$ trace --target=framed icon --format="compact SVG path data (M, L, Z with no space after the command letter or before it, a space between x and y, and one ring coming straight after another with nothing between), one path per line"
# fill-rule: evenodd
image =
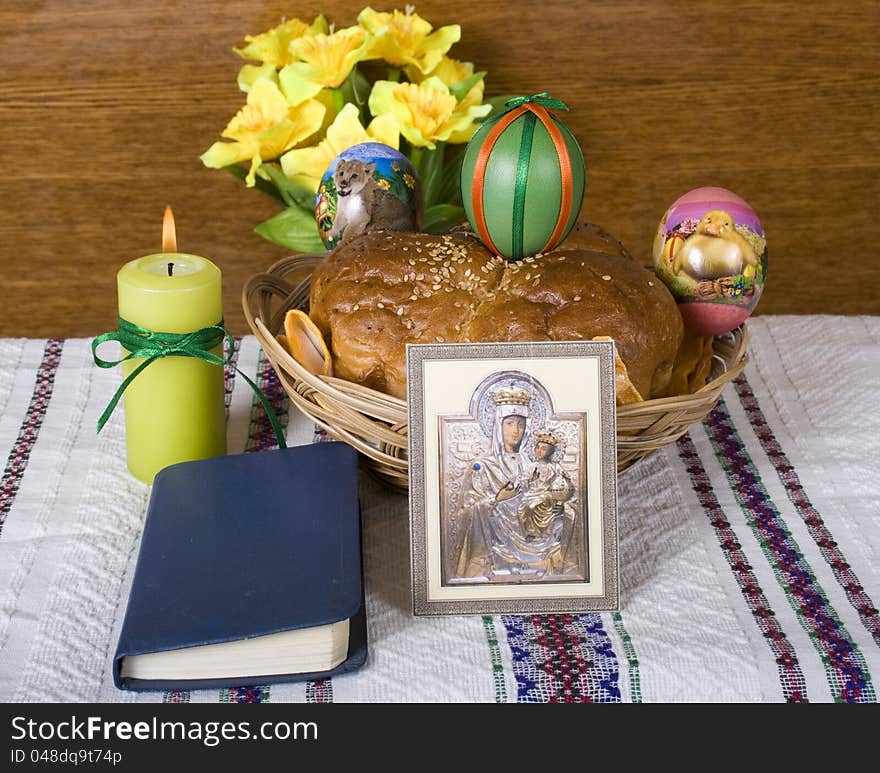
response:
M414 614L468 614L579 611L619 608L614 351L612 341L407 345L409 427L410 510Z

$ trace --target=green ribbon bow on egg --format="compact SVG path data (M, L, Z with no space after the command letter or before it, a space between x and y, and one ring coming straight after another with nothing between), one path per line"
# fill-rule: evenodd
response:
M111 368L131 359L145 359L142 363L126 377L97 421L97 432L101 431L127 388L135 378L154 362L167 356L193 357L215 366L224 366L231 363L234 351L234 339L230 331L223 326L223 321L187 334L155 332L118 318L118 330L105 333L94 339L91 346L95 365L104 368ZM246 381L260 401L270 420L279 448L286 448L283 430L269 402L258 386L245 374L235 366L235 371ZM97 355L97 347L108 341L117 341L129 353L122 359L114 361L104 360ZM224 358L210 351L221 344L225 336L229 346L229 354Z
M519 96L509 100L504 104L509 108L514 108L527 103L534 103L546 108L551 109L569 110L568 106L560 100L553 98L546 92L541 93L528 96Z

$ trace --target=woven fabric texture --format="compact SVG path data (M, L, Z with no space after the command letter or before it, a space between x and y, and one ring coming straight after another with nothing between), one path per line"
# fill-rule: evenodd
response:
M718 407L686 436L637 465L619 479L621 611L591 614L418 618L411 615L407 500L364 475L361 488L370 658L362 670L333 680L189 692L126 693L113 687L110 668L137 554L150 489L126 472L123 416L120 410L97 436L96 421L119 383L119 373L93 367L88 340L0 339L0 701L27 702L876 702L880 675L880 479L877 468L880 451L880 318L874 317L757 317L750 321L750 362L742 375L726 387ZM253 336L236 340L236 365L262 387L285 425L289 445L322 442L329 438L290 404ZM275 437L250 388L227 369L228 451L235 453L272 449Z

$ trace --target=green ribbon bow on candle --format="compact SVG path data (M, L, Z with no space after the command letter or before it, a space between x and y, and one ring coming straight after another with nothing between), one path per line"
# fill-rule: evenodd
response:
M96 431L100 432L112 413L126 389L143 370L159 359L170 356L193 357L215 366L223 366L231 363L234 350L234 337L223 325L223 319L218 324L185 334L176 334L151 331L118 318L118 330L105 333L94 339L91 346L95 365L104 368L112 368L130 359L145 359L142 363L124 380L98 420ZM236 366L236 371L253 390L267 413L279 447L286 448L283 430L269 402L258 386ZM102 360L97 354L97 347L108 341L117 341L130 353L121 360L113 361ZM225 358L210 351L221 343L225 336L229 345L229 355Z
M546 108L551 109L569 110L568 106L560 100L553 98L546 92L541 93L528 96L521 96L510 99L504 104L509 108L514 108L527 103L534 103Z

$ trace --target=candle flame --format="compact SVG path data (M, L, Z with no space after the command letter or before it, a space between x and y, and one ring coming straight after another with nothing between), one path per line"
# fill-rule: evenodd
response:
M176 227L173 212L170 205L167 205L164 212L162 227L162 253L177 252Z

